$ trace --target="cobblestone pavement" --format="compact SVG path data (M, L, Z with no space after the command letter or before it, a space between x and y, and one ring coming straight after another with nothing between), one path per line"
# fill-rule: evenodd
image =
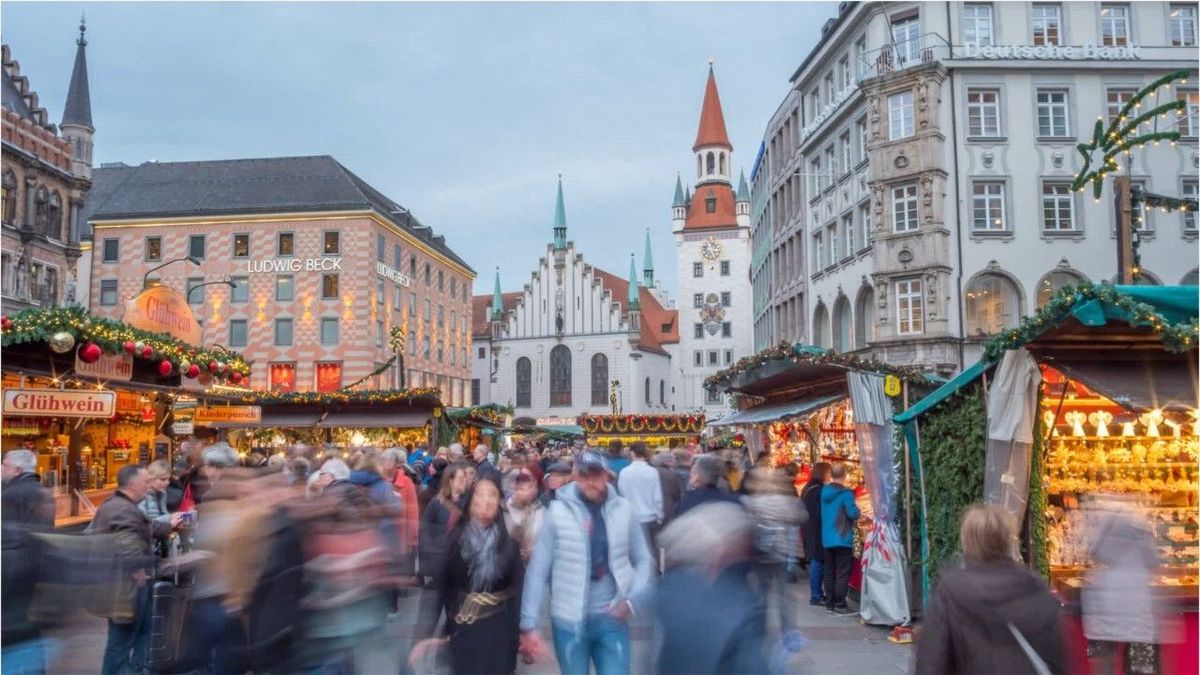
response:
M893 644L887 641L887 630L860 624L857 616L837 616L826 614L822 608L808 605L804 585L789 585L797 626L807 640L806 646L789 661L788 672L806 675L857 675L863 673L886 675L907 673L910 669L913 647ZM72 675L98 672L106 636L106 622L90 617L81 617L54 632L59 639L57 654L51 664L50 673ZM399 620L389 622L378 639L372 640L373 647L360 655L358 663L361 673L394 675L399 672L401 653L411 641L417 605L417 593L413 592L403 603ZM638 673L653 673L654 631L650 625L635 623L632 630L634 649L634 670ZM555 663L530 666L520 665L517 672L526 675L538 675L558 673ZM446 669L425 665L419 675L431 672L444 673ZM544 631L547 643L551 645L548 624Z

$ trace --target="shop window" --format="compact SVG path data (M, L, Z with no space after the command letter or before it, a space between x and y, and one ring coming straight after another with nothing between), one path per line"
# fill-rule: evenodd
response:
M325 231L323 234L323 255L340 255L340 233L337 231Z
M1039 308L1047 303L1062 289L1069 286L1075 286L1087 280L1073 272L1065 271L1054 271L1044 276L1037 284L1037 303Z
M273 363L269 365L270 380L269 385L271 391L283 393L286 392L291 392L296 390L296 367L294 363Z
M320 362L316 364L316 390L319 392L335 392L342 388L342 372L343 370L341 362Z

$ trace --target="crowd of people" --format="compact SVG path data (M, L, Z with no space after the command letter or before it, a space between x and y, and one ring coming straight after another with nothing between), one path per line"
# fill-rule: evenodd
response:
M17 450L4 455L4 672L42 672L42 630L56 618L80 607L109 620L101 672L359 673L356 657L375 645L389 620L407 619L417 626L413 640L395 644L405 671L437 663L454 673L512 673L523 662L554 661L568 675L629 673L633 669L630 624L634 617L652 618L659 631L654 669L663 673L780 673L803 644L788 586L807 567L810 602L834 615L855 614L846 600L857 508L842 465L816 464L807 484L798 485L794 467L775 467L765 455L752 465L744 453L684 448L525 444L497 454L487 447L317 449L298 445L276 455L241 457L227 443L185 444L177 462L124 467L118 474L116 494L102 503L84 535L52 535L54 501L37 482L31 453ZM963 536L969 570L946 578L935 597L917 662L920 672L976 672L954 660L985 658L955 642L966 621L957 597L990 588L969 575L975 562L1006 589L1022 588L1025 600L1012 603L1013 621L1050 665L1061 665L1061 649L1044 629L1054 616L1045 589L1006 554L1012 539L991 511L969 513ZM59 578L47 572L48 547L57 558L84 556L107 573ZM48 614L43 606L50 586L69 601Z

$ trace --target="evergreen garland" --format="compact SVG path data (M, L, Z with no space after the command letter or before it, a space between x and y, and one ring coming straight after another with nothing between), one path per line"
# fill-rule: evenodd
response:
M726 388L737 378L743 374L774 362L789 361L794 364L827 365L839 366L851 370L897 375L904 379L925 382L927 375L921 368L891 365L877 360L796 343L782 342L739 360L732 365L704 379L704 388L711 391Z
M1027 509L1032 550L1028 554L1034 568L1048 580L1049 576L1049 565L1046 539L1048 498L1045 481L1045 424L1040 414L1035 414L1031 454L1029 484L1029 495ZM1035 410L1042 411L1043 393L1039 387L1038 400Z

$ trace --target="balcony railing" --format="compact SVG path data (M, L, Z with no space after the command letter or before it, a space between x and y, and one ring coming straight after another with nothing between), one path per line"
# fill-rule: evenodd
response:
M927 33L912 39L893 43L860 56L860 80L874 78L924 64L942 61L950 58L950 45L944 37L935 33Z

